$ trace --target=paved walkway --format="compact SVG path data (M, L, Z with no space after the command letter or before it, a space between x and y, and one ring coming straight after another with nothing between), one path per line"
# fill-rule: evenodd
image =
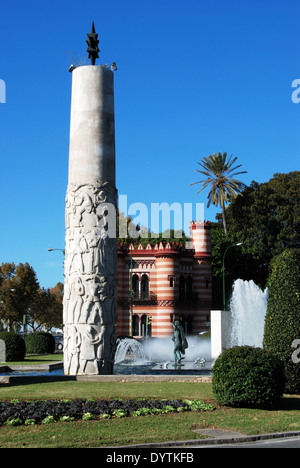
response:
M230 447L234 446L238 447L242 445L246 447L246 444L257 442L278 441L284 442L288 445L292 441L295 447L300 447L300 431L286 432L282 432L266 434L253 435L247 436L243 434L225 430L215 429L200 429L194 432L196 432L209 438L203 439L198 439L157 443L141 444L114 448L124 448L128 449L133 448L144 448L151 449L155 448L160 449L192 448L217 447Z

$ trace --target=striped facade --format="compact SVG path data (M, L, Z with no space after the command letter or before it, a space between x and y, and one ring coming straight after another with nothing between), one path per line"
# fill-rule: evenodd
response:
M209 329L209 323L212 290L211 269L210 222L191 222L190 227L191 242L184 246L174 243L166 243L158 242L153 248L149 243L144 249L140 243L135 249L133 245L126 247L119 245L118 254L118 311L117 334L141 338L147 335L154 337L165 337L173 334L172 320L179 319L183 324L186 334L196 334Z

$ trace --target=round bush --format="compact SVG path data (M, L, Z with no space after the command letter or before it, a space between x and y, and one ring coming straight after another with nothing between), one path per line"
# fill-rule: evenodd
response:
M0 339L5 342L6 356L6 362L19 361L23 361L25 357L26 350L25 343L22 337L16 333L4 331L5 332L0 332Z
M279 358L270 353L260 348L256 348L248 346L238 346L225 350L216 360L213 367L212 387L217 401L220 405L239 407L251 407L255 408L270 407L274 405L281 397L284 389L284 380L283 365Z
M42 332L36 332L31 334L30 334L25 338L26 350L26 354L53 354L55 349L55 341L54 337L50 333Z

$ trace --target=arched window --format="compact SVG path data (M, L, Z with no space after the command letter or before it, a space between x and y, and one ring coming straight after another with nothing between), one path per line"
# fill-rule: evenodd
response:
M139 336L139 316L135 314L133 316L133 335L135 336Z
M149 280L148 275L144 274L143 273L141 280L141 298L144 299L148 299L149 295Z
M186 299L188 300L192 300L192 277L190 276L188 276L186 280Z
M172 289L175 285L175 277L173 276L169 276L169 285Z
M141 336L145 337L147 334L146 328L147 326L147 315L143 314L145 315L142 315L141 320Z
M192 299L192 278L189 274L188 278L183 275L181 275L179 279L179 298L180 300L184 300L191 301Z
M137 274L134 274L132 277L132 296L133 298L137 298L139 293L139 279Z
M185 278L182 274L179 279L179 298L180 300L184 300L185 298Z

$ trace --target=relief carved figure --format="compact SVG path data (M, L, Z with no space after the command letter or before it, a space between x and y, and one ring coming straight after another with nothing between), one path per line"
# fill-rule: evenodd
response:
M98 374L97 348L100 341L100 337L95 328L88 326L85 331L82 335L82 339L80 353L80 369L81 373L85 373L87 371L93 374Z
M74 324L69 326L65 326L64 335L64 352L68 358L64 361L67 362L67 367L65 364L65 373L73 375L78 373L79 369L79 354L81 342L81 338L80 334Z
M116 214L115 208L117 199L116 189L109 184L95 184L72 186L68 187L66 198L66 246L65 269L64 311L66 364L64 373L71 374L110 373L113 368L116 335L115 335L117 287L116 283L117 267L117 241L115 236Z
M80 325L76 327L73 325L68 325L65 331L65 347L64 351L68 357L65 369L65 374L92 374L111 373L113 366L116 347L116 334L114 325L104 325L99 328L89 325Z
M67 323L75 323L79 322L79 318L81 313L81 311L83 304L83 298L85 290L80 277L72 278L71 288L70 292L71 298L68 305L68 314Z
M99 283L96 282L96 278L92 278L85 282L85 288L84 305L83 305L79 321L81 323L95 324L100 321L100 310L101 312L99 293Z
M103 325L101 330L102 330L100 337L100 341L98 349L97 356L99 370L109 371L109 370L113 365L116 348L116 335L115 326L109 325Z
M70 185L67 190L66 199L65 224L67 229L74 227L83 227L90 228L98 226L101 221L108 215L114 215L112 208L117 206L117 194L116 189L107 183L101 185L96 183L92 185L77 185L79 186Z

